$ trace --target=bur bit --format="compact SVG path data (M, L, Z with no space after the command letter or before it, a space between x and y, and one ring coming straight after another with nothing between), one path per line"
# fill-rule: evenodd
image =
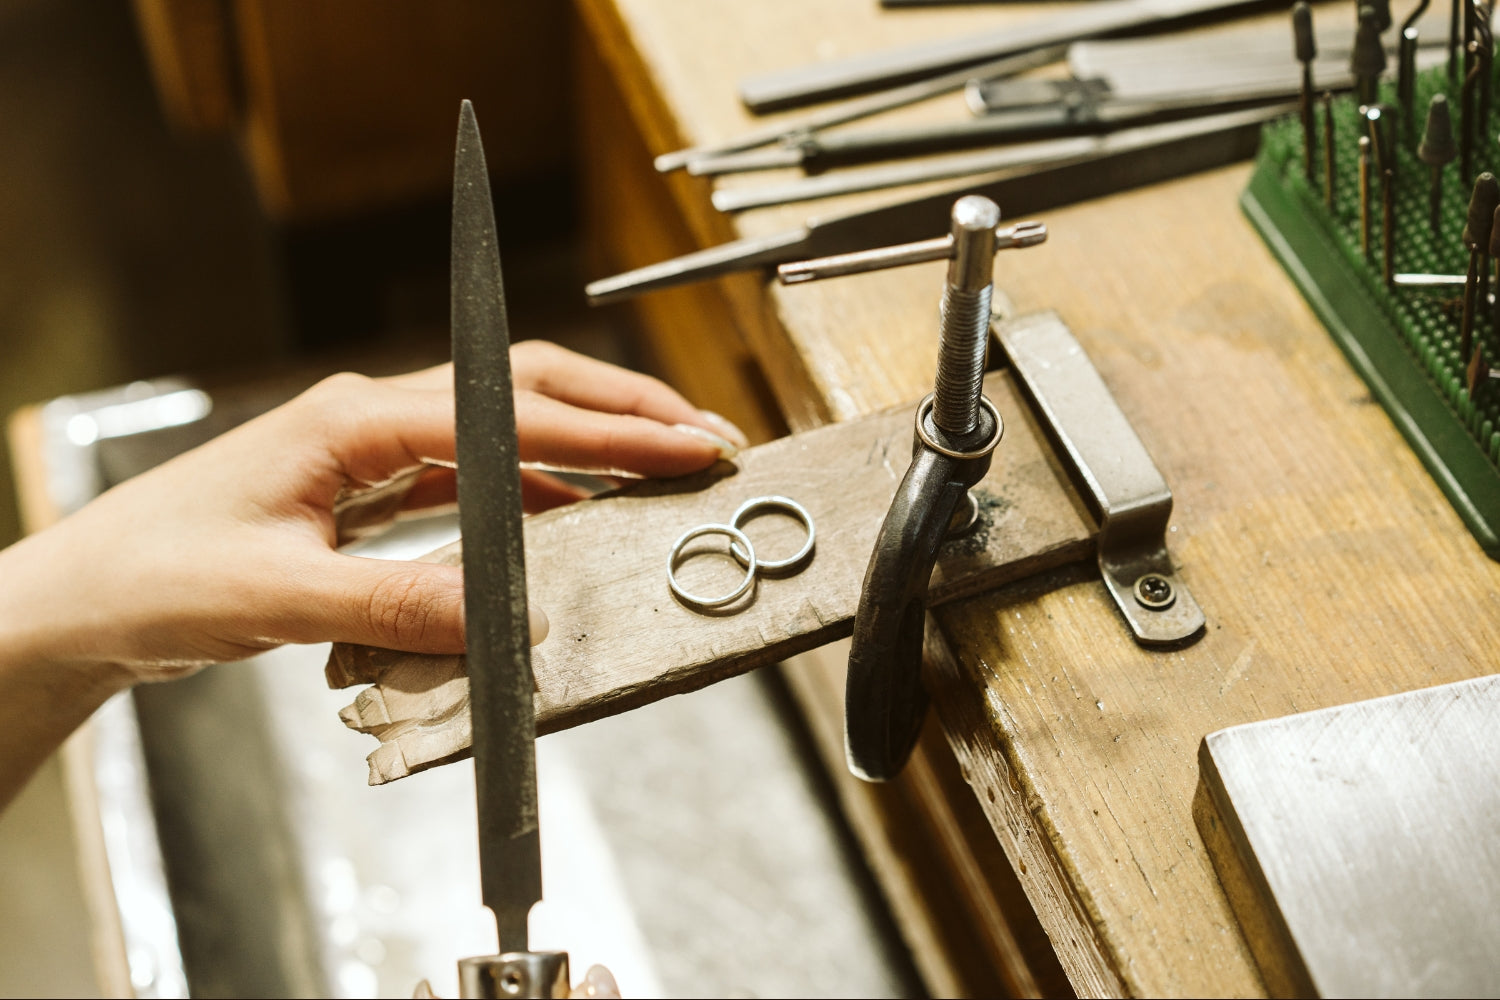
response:
M1468 211L1467 221L1461 237L1470 252L1465 286L1460 333L1460 358L1468 358L1472 349L1472 336L1475 306L1482 274L1488 272L1483 262L1490 245L1496 210L1500 205L1500 186L1492 173L1484 172L1476 179Z
M1368 135L1361 135L1358 140L1358 185L1361 251L1368 262L1371 254L1370 241L1370 199L1371 141Z
M1460 90L1460 110L1459 133L1460 159L1460 178L1466 178L1470 175L1473 157L1474 137L1476 118L1474 107L1475 96L1482 67L1481 63L1475 62L1467 67L1463 83ZM1472 53L1479 45L1471 40L1465 49Z
M1450 113L1446 96L1440 93L1433 96L1429 105L1423 136L1417 152L1418 158L1431 168L1430 204L1430 221L1432 231L1435 237L1440 233L1441 223L1442 180L1444 167L1455 159L1458 153L1452 130Z
M1409 135L1415 130L1415 90L1416 58L1419 34L1416 23L1429 7L1431 0L1422 0L1402 24L1400 31L1398 58L1398 98Z
M1324 111L1323 122L1323 139L1325 190L1325 205L1331 213L1335 206L1335 185L1336 163L1334 137L1335 133L1334 121L1333 96L1330 92L1325 92L1322 101Z
M1300 108L1304 137L1305 173L1309 185L1313 184L1315 143L1312 98L1313 85L1312 62L1317 54L1312 22L1310 4L1305 0L1300 0L1294 6L1292 12L1294 33L1295 55L1302 66L1302 79L1300 95Z
M1476 38L1479 75L1479 96L1478 131L1482 134L1488 130L1493 74L1494 39L1490 23L1490 9L1486 6L1475 16L1474 27Z
M1356 80L1356 93L1361 104L1367 105L1376 103L1378 93L1378 80L1387 68L1387 57L1380 36L1375 8L1364 4L1359 9L1359 24L1350 61L1351 71Z
M1360 111L1365 120L1372 147L1376 172L1382 174L1388 170L1394 173L1396 168L1396 124L1395 109L1386 104L1375 104L1361 107Z
M1457 54L1459 49L1462 18L1462 6L1467 0L1452 0L1451 5L1450 25L1448 45L1448 73L1450 85L1457 82L1458 76L1458 67Z
M1395 183L1393 170L1387 169L1382 174L1382 237L1383 251L1382 256L1383 264L1382 275L1387 288L1394 288L1394 243L1395 225L1394 192Z
M1500 329L1500 207L1497 207L1495 215L1492 220L1488 250L1491 258L1494 262L1496 276L1495 281L1496 294L1490 297L1490 303L1492 311L1492 319L1497 329Z
M1467 365L1465 384L1471 398L1477 393L1481 385L1493 381L1500 380L1500 370L1491 366L1483 353L1482 347L1476 343Z

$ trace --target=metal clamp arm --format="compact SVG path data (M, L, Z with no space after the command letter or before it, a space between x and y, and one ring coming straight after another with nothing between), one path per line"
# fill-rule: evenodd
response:
M971 487L988 473L992 452L1003 430L997 413L990 406L981 411L982 446L966 456L930 448L921 429L915 437L913 461L896 492L876 541L861 591L846 682L846 756L852 772L868 781L886 781L900 772L918 737L928 700L919 678L929 582L940 548ZM918 421L931 420L930 396L918 410Z

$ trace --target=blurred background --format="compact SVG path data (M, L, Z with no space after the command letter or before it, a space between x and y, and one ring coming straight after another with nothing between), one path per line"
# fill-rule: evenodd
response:
M651 368L620 316L584 306L585 244L573 171L574 27L569 3L315 0L0 0L0 411L7 415L61 396L156 391L132 382L182 374L218 400L217 416L267 406L323 374L346 367L379 374L447 357L447 271L452 145L459 98L473 98L487 140L515 339L540 336L618 363ZM363 787L365 741L335 719L352 694L323 690L318 647L203 673L107 709L94 746L75 760L73 781L55 759L0 820L0 995L409 995L418 974L452 980L451 961L483 925L474 884L468 773L456 764L388 793ZM740 680L545 741L538 748L548 796L580 833L560 847L564 865L597 892L581 908L614 925L627 995L907 995L921 989L774 674ZM215 429L212 421L187 434L88 452L103 487ZM0 462L0 545L23 531L14 449ZM94 812L140 871L75 842L73 817ZM114 978L102 971L100 930L123 920L128 953ZM780 428L765 417L734 417L762 439ZM79 760L96 769L97 788L76 781ZM128 785L136 813L105 800ZM32 496L32 528L55 498ZM560 925L585 950L583 924Z
M448 204L454 110L461 95L474 99L485 127L495 181L515 196L498 198L514 309L529 323L581 305L571 178L567 3L388 3L373 5L152 0L100 4L47 0L0 0L0 113L7 128L0 159L0 405L6 413L25 403L169 373L230 374L241 381L292 360L358 360L366 352L446 353ZM7 461L0 490L0 542L15 539L18 525Z

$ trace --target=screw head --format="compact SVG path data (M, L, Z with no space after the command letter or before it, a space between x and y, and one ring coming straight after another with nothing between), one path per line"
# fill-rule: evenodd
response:
M1154 610L1163 610L1171 606L1175 600L1175 591L1170 581L1162 575L1154 573L1146 573L1135 582L1134 591L1137 602L1147 609Z

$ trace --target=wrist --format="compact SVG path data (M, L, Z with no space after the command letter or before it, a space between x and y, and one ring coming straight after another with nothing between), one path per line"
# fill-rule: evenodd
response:
M89 653L93 644L85 637L91 615L81 607L76 577L71 586L65 581L75 570L62 565L49 544L55 532L46 531L33 535L0 552L0 682L8 689L19 683L48 696L49 702L92 703L89 712L113 694L131 685L134 674L123 665Z
M0 811L12 800L41 763L111 695L129 686L130 675L121 665L96 661L66 652L78 639L59 627L55 613L66 608L65 597L47 586L48 575L37 568L45 563L47 546L21 543L0 552L0 758L7 762L0 774Z

